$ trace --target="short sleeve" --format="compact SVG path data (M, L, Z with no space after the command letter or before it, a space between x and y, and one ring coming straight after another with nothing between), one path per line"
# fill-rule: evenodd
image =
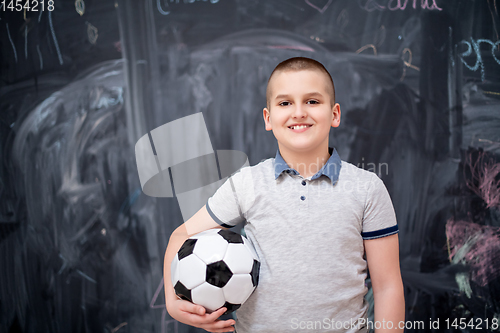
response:
M377 175L373 174L371 178L367 193L363 218L362 235L361 233L363 239L373 239L387 236L398 233L398 227L392 202L388 192L383 182Z
M255 200L254 189L251 173L251 167L245 167L237 172L227 179L219 189L208 200L206 206L208 212L213 219L220 225L227 228L232 227L244 221L248 208L252 205Z

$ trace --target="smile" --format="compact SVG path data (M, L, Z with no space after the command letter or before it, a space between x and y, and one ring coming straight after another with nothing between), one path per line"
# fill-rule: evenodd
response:
M293 125L288 127L291 128L289 129L296 130L305 129L310 127L313 125Z

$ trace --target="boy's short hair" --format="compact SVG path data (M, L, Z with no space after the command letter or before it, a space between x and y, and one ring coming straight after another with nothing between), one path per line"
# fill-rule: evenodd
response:
M335 103L335 86L332 78L330 74L326 68L320 62L310 58L302 57L293 57L279 63L275 68L271 74L268 80L266 92L266 99L267 107L269 110L270 90L270 83L272 78L276 73L283 72L291 71L310 70L314 70L322 72L327 76L332 88L330 99L331 97L332 107Z

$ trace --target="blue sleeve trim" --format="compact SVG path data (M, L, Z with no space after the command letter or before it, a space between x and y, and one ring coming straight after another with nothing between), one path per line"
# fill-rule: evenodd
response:
M398 226L397 224L395 225L387 228L369 232L362 232L361 235L364 240L370 239L374 239L387 236L398 233Z
M225 228L229 228L233 227L233 226L226 224L219 219L213 212L210 208L207 200L206 207L206 208L209 214L215 222L216 222L221 226Z

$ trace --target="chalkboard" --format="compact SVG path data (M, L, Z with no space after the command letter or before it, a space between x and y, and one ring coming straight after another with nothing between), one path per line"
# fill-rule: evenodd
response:
M162 283L163 255L171 232L186 219L178 186L160 195L147 195L142 189L134 147L142 137L156 143L150 157L174 147L176 143L154 141L160 127L191 116L201 116L206 147L220 158L222 151L243 152L251 166L276 154L277 145L271 132L265 132L262 113L268 76L279 62L293 56L307 56L321 61L333 76L342 113L341 126L331 131L330 141L342 159L378 174L385 182L394 203L399 226L401 268L405 290L407 331L452 331L493 330L500 317L500 73L499 4L496 0L477 1L413 0L124 0L108 1L74 0L40 1L35 12L34 1L24 1L21 10L10 0L0 2L0 305L0 332L201 332L174 321L165 310ZM162 176L165 185L175 178L175 170L167 167ZM370 289L366 299L374 300Z

